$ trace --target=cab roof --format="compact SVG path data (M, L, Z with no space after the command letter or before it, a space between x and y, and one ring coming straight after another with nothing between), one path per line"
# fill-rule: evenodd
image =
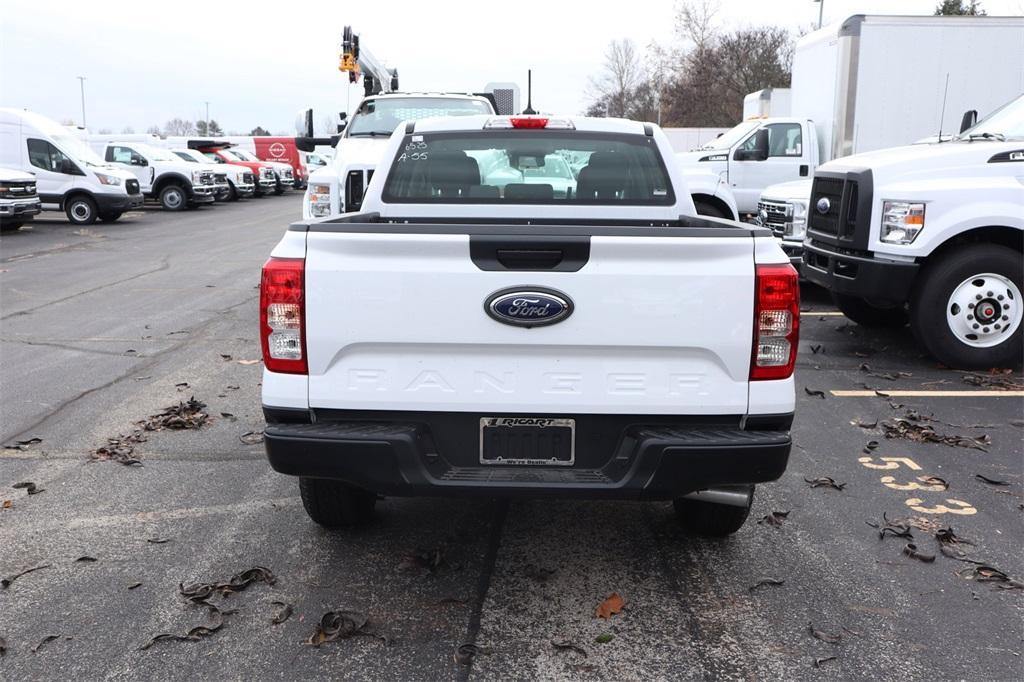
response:
M488 122L494 119L529 118L572 123L572 128L552 126L552 130L566 131L593 132L646 135L653 124L618 118L574 116L558 116L542 114L529 116L523 115L502 116L496 115L473 115L431 118L415 121L414 133L476 131L486 130ZM398 130L406 130L409 124L403 124Z

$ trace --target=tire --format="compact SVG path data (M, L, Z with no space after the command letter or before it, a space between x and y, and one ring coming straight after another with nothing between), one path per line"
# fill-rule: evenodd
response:
M188 198L185 189L179 184L173 183L167 185L160 191L159 200L164 210L173 211L179 211L185 209L188 205Z
M929 263L922 274L910 306L910 322L915 335L933 357L949 367L963 369L985 369L995 367L1016 366L1024 353L1024 266L1020 252L1007 247L991 244L975 244L959 248ZM984 305L985 317L979 316Z
M281 195L285 192L285 188L281 183L280 180L276 185L274 190L274 194L279 196Z
M853 296L831 292L831 297L833 302L847 318L861 326L872 328L903 328L907 323L909 318L906 308L902 305L897 305L890 307L877 306L865 300Z
M741 528L749 515L752 504L754 489L752 485L747 505L743 507L713 503L702 500L679 498L673 501L674 510L678 521L685 531L699 536L717 538L725 537L734 533Z
M100 214L100 219L102 222L109 223L115 222L122 216L122 212L118 211L113 212Z
M372 519L376 498L375 494L340 481L300 477L299 482L300 493L304 507L309 517L319 525L329 528L351 527L366 524Z
M65 205L65 212L70 222L76 225L91 225L98 219L98 212L96 203L87 195L79 194L70 198Z
M25 221L17 220L19 221L11 221L3 223L0 223L0 232L11 232L19 230L25 223Z
M231 202L238 201L239 199L239 195L235 186L233 182L229 181L229 190L227 200Z
M727 219L732 219L732 217L718 207L706 202L697 200L694 203L697 214L703 216Z

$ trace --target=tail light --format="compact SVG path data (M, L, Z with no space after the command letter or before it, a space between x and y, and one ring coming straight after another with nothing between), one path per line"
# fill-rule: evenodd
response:
M756 265L755 288L756 292L753 347L750 374L750 380L772 380L789 378L794 372L799 332L799 285L796 270L790 264Z
M304 259L280 258L271 258L263 266L260 291L260 331L263 360L267 369L274 372L297 374L308 374L305 337Z

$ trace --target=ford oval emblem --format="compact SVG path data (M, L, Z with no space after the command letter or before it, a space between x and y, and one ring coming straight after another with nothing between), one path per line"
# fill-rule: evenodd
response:
M820 214L824 215L828 213L831 207L831 201L826 197L822 197L817 201L816 205L816 209Z
M573 311L573 304L569 296L548 288L523 286L505 289L495 292L488 297L484 305L486 313L498 322L527 328L554 324L567 318Z

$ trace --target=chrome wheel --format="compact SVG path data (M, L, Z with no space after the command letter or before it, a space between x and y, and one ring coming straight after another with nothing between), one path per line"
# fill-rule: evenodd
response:
M76 201L70 207L73 220L77 222L85 222L89 220L92 214L92 208L87 202L81 201Z
M953 289L946 307L946 318L949 328L959 341L974 348L988 348L1000 344L1017 330L1024 316L1021 293L1016 284L1008 278L1000 274L984 273L967 278Z

